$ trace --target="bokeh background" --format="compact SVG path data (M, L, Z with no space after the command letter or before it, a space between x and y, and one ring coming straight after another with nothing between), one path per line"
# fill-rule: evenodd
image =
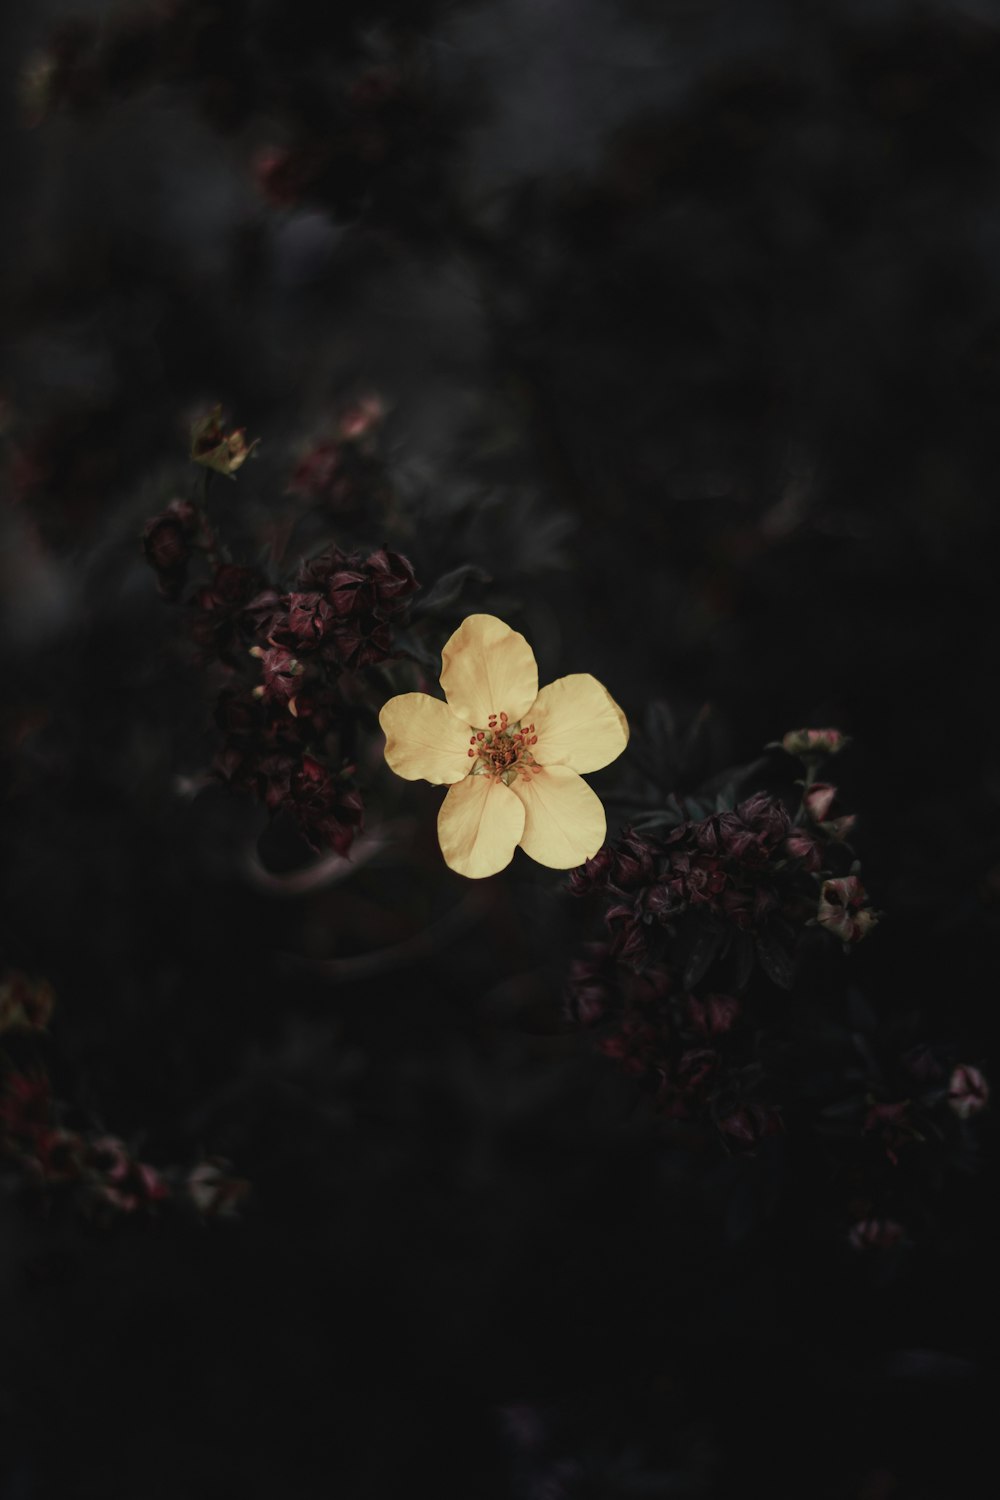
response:
M313 536L390 545L410 558L424 587L468 564L467 590L422 636L432 654L467 610L487 607L527 632L547 679L592 670L626 709L639 753L665 710L694 733L689 764L664 770L662 794L755 758L790 727L835 724L853 738L836 776L859 815L856 843L882 923L850 960L872 1006L910 1015L987 1072L995 1048L1000 838L996 575L1000 298L1000 8L990 3L799 0L416 0L314 8L264 0L12 4L2 7L0 357L4 964L48 979L57 995L46 1065L71 1108L160 1164L218 1155L252 1186L235 1218L204 1223L163 1212L102 1222L23 1198L13 1173L3 1192L0 1494L4 1500L448 1495L470 1500L786 1494L882 1500L964 1494L981 1440L993 1346L986 1296L995 1263L983 1177L973 1165L943 1186L929 1240L876 1269L805 1229L794 1175L771 1163L751 1191L724 1152L692 1157L635 1114L628 1085L564 1019L565 975L592 922L558 877L524 861L475 889L443 869L433 839L438 792L387 778L372 734L358 763L375 850L345 875L210 780L212 695L175 607L161 601L139 540L146 520L192 486L188 424L214 402L262 445L234 483L215 482L212 514L243 560L274 557L288 519L288 475L352 400L376 391L386 411L374 442L391 496L316 520ZM596 777L614 830L630 816L627 762Z

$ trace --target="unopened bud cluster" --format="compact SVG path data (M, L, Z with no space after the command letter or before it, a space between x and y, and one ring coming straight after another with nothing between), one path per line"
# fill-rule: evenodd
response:
M126 1142L102 1129L77 1123L70 1108L56 1099L45 1058L45 1040L55 998L49 983L10 970L0 977L0 1163L14 1170L26 1195L49 1213L58 1202L68 1202L80 1213L102 1224L121 1217L153 1214L162 1206L192 1210L203 1217L234 1214L247 1193L249 1184L236 1177L222 1158L209 1158L189 1168L175 1167L158 1168L141 1159Z
M208 567L208 578L187 594L189 628L203 666L221 665L229 678L217 696L215 718L221 741L212 768L226 784L259 800L273 813L287 811L312 847L346 854L363 822L363 804L351 761L358 715L358 691L344 687L361 670L389 660L395 653L393 633L419 584L406 557L383 546L367 554L331 545L301 564L289 580L270 580L259 568L230 561L201 504L177 499L145 526L143 545L164 597L174 601L183 594L189 567L200 559ZM232 477L252 448L239 433L225 434L218 409L194 427L192 458ZM368 397L341 417L345 446L355 445L381 418L381 405Z
M833 729L795 731L779 745L802 759L807 777L785 797L762 791L729 805L692 797L625 831L571 877L571 890L600 904L605 930L570 967L567 1012L596 1041L596 1047L644 1091L657 1114L682 1140L715 1140L727 1153L764 1151L768 1139L796 1131L854 1193L829 1218L829 1232L859 1251L883 1251L909 1244L892 1183L924 1160L933 1182L942 1179L940 1155L962 1156L964 1129L989 1103L989 1085L973 1064L948 1058L946 1047L902 1046L891 1024L857 1042L858 1025L880 1025L853 1017L843 957L873 933L877 920L846 839L855 818L837 809L838 788L815 777L821 756L840 754L846 740Z

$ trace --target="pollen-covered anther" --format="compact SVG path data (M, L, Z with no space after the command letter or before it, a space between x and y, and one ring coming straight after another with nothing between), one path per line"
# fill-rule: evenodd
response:
M486 775L507 785L518 776L527 778L529 770L534 764L529 747L533 742L529 734L518 725L511 725L505 712L491 715L487 729L476 731L471 738L469 756L477 756L477 763L472 769L472 775Z

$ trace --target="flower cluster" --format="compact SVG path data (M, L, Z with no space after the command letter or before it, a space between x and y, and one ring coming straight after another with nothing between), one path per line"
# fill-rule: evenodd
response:
M575 894L603 898L606 935L571 966L567 996L569 1016L595 1037L597 1048L644 1088L659 1116L686 1133L711 1133L727 1151L752 1151L797 1120L842 1157L841 1172L855 1191L843 1206L842 1233L854 1249L888 1249L908 1242L898 1220L894 1176L915 1150L962 1153L965 1124L988 1105L989 1085L980 1070L929 1044L906 1046L857 996L839 1001L846 1015L817 1014L812 1027L803 1019L810 1002L795 984L808 945L835 939L847 952L867 937L878 922L845 841L855 822L849 814L833 815L838 789L815 779L821 753L838 754L845 740L836 730L803 730L786 737L780 747L797 755L805 771L794 816L783 798L762 791L745 798L693 799L623 833L570 878Z
M767 793L757 793L735 806L684 820L668 832L627 830L616 844L604 848L571 878L576 895L600 890L612 899L606 914L612 954L639 967L661 958L669 947L674 961L683 949L688 982L693 984L717 957L739 951L744 968L755 949L764 967L787 967L787 955L779 960L774 945L789 938L791 929L819 916L815 875L821 859L818 829L793 823L783 803ZM859 882L853 899L860 900Z
M99 1128L73 1128L65 1122L71 1111L56 1101L42 1051L53 1002L51 985L18 972L8 972L0 982L0 1162L14 1169L28 1193L48 1204L56 1193L69 1198L80 1212L103 1223L122 1216L154 1213L160 1204L191 1208L204 1218L233 1214L248 1191L248 1183L234 1176L227 1161L211 1157L188 1168L157 1168L142 1160L123 1140Z
M393 633L419 584L407 558L384 546L366 554L330 545L302 564L283 587L256 568L229 560L201 505L177 499L144 527L143 546L165 599L176 599L182 592L190 563L201 554L209 576L190 592L187 600L190 632L203 665L221 667L225 675L215 703L215 722L221 738L212 771L229 786L257 798L271 813L286 812L313 848L346 854L363 822L363 803L355 781L351 750L356 739L359 695L354 674L390 659L396 651ZM354 434L364 427L361 415L348 413L343 420ZM214 439L219 422L215 412L207 419ZM194 452L205 422L195 427Z

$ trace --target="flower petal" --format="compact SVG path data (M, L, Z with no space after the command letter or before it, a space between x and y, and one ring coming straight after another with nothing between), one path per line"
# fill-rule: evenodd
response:
M542 765L565 765L580 773L596 771L611 763L625 750L629 736L628 723L622 711L601 683L589 674L572 674L556 680L542 689L527 716L534 725L537 742L533 747L534 758Z
M511 788L525 808L525 825L519 844L531 858L544 865L558 869L575 868L594 855L604 842L606 835L606 816L600 799L576 772L565 766L540 767L527 778L520 775L511 782Z
M538 693L538 676L535 658L525 638L496 617L484 613L468 616L444 646L442 654L443 665L440 680L450 707L457 716L477 728L486 728L490 714L505 712L512 723L517 722L530 707Z
M446 863L459 874L476 879L494 874L508 865L524 828L525 811L517 797L504 784L484 775L470 776L450 789L442 804L438 819L438 837Z
M395 696L383 706L379 716L380 725L386 736L385 759L394 773L407 780L425 779L435 784L454 784L468 776L474 761L469 756L470 727L458 718L445 703L419 692Z

